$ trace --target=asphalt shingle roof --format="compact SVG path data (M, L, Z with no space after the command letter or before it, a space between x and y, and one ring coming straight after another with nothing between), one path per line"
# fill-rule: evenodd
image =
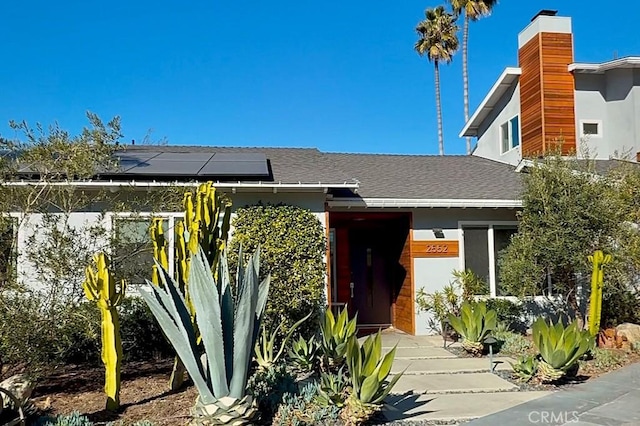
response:
M269 161L274 182L291 183L322 183L327 184L350 183L355 181L359 183L358 195L365 198L449 199L519 199L521 184L521 176L513 166L474 156L444 156L326 153L310 148L251 148L192 146L167 146L130 146L125 148L129 152L144 150L183 153L264 153Z

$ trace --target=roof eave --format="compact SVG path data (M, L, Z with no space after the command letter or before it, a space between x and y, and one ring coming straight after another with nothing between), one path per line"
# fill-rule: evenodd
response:
M522 201L515 199L413 199L391 198L341 198L328 201L329 207L343 207L350 208L354 207L375 208L518 208L522 207Z
M631 56L601 63L573 63L568 65L568 71L573 73L598 74L602 74L608 70L622 68L640 68L640 57L636 56Z
M507 67L502 73L461 131L458 137L468 137L477 136L477 131L480 125L481 124L498 101L506 91L522 73L521 68L515 67Z

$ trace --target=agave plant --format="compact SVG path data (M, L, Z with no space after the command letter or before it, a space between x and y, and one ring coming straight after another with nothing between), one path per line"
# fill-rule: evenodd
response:
M292 348L288 353L290 359L299 370L312 370L316 364L317 360L318 344L314 336L308 341L301 337L292 343Z
M538 368L539 361L535 355L520 355L517 359L515 363L510 363L512 367L513 372L517 379L524 382L528 382L536 375Z
M264 326L262 328L262 332L259 340L256 344L255 349L256 360L260 369L266 369L274 365L279 359L284 352L286 346L289 340L298 327L311 316L312 313L309 314L292 325L287 333L280 343L279 349L276 352L276 338L283 324L282 321L274 331L268 332Z
M361 347L355 335L349 339L347 347L346 362L351 379L352 390L345 402L345 407L341 414L345 422L350 425L358 425L366 422L380 409L384 400L403 373L398 374L388 381L395 355L396 347L383 356L382 351L381 335L379 331L375 336L368 336Z
M333 368L342 364L344 360L347 348L347 344L356 332L357 314L351 319L348 318L348 312L346 305L338 315L336 319L330 309L326 309L324 320L320 322L321 330L321 349L323 353L324 359L327 363L329 368Z
M256 406L246 391L249 369L262 315L266 305L269 286L269 277L259 284L259 250L251 256L246 268L238 267L237 284L232 286L225 252L220 257L217 283L202 249L191 254L189 286L197 324L205 353L202 357L188 308L178 285L164 269L159 267L162 286L154 286L148 280L148 287L139 289L141 294L183 363L198 392L198 398L192 411L195 425L239 425L254 424L258 414Z
M344 406L346 396L345 389L349 383L349 379L344 373L342 368L340 368L337 373L327 372L321 373L318 394L315 399L323 407L334 405L340 408Z
M472 303L464 302L460 310L460 316L449 315L449 320L451 325L459 335L463 337L462 345L465 350L470 353L477 356L482 354L484 347L483 340L497 327L497 314L495 310L487 310L486 304L483 302Z
M552 321L548 323L542 318L538 318L532 326L534 345L539 352L541 358L538 370L538 374L542 381L549 382L557 381L570 371L575 369L579 358L594 347L594 337L586 330L580 330L576 321L565 327L559 320L555 325Z

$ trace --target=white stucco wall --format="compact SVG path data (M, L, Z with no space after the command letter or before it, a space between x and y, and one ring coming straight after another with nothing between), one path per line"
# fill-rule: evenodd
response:
M255 204L259 202L276 204L281 203L296 205L311 211L326 230L326 215L324 211L324 203L325 195L321 193L313 194L291 193L271 194L273 193L251 194L239 193L241 194L228 194L231 198L233 203L232 210L232 218L235 214L235 211L238 207ZM41 278L36 275L34 265L28 260L28 244L32 234L38 237L36 224L41 223L44 215L38 214L32 214L22 220L20 215L12 214L19 219L20 226L17 235L17 248L18 252L17 267L18 280L32 288L38 288ZM68 215L68 224L75 229L86 229L99 223L109 232L112 228L114 215L110 212L103 215L98 212L79 212ZM105 233L103 237L89 241L89 246L95 248L91 251L107 250L109 246L109 235ZM60 220L64 220L64 214L55 214ZM87 234L87 239L91 238Z
M34 265L29 259L29 252L38 249L29 243L32 236L35 237L36 244L42 244L44 238L42 234L38 232L38 228L37 224L42 223L43 218L43 214L32 214L25 217L16 213L19 225L17 237L17 267L18 281L32 288L39 288L42 278L37 276ZM59 227L64 226L65 219L71 228L78 230L86 230L96 224L100 224L107 230L111 230L111 221L106 217L97 212L81 212L77 213L72 213L67 216L62 214L52 214L59 222ZM88 235L84 243L87 247L92 247L94 251L99 251L109 246L109 236L106 234L95 238Z
M478 136L477 145L473 155L482 157L514 165L517 165L521 158L521 150L519 146L504 153L501 152L501 131L500 126L515 116L520 114L520 86L517 82L509 91L508 89L496 105L491 113L478 128Z
M421 289L429 293L439 290L453 280L452 271L464 269L464 257L462 235L460 227L460 223L478 222L495 223L501 222L512 223L516 220L516 211L511 209L415 209L413 215L413 240L436 240L433 232L433 228L442 228L446 240L458 240L460 247L459 257L427 258L414 258L414 286L416 293ZM416 311L416 334L432 334L433 330L429 329L428 324L431 317L430 314Z
M599 159L618 158L629 154L634 160L636 152L640 151L640 69L613 69L601 74L575 74L576 89L575 100L576 124L576 133L588 150L591 156ZM584 120L601 122L601 136L592 136L582 137L582 124Z

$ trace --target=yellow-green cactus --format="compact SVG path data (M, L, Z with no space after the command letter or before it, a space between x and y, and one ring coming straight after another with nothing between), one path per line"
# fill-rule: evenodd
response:
M602 305L602 296L604 277L603 266L611 261L611 255L604 255L601 250L596 250L593 256L587 257L593 266L592 272L589 317L589 331L592 336L597 335L600 330L601 313Z
M105 366L105 392L107 396L106 410L117 410L119 405L120 377L122 354L119 319L116 307L120 305L124 297L126 289L126 284L124 280L117 287L113 272L109 270L109 262L105 253L97 253L94 257L95 268L90 264L86 269L86 279L83 286L86 297L91 301L95 301L102 314L101 334L102 342L102 360Z
M212 271L217 278L217 268L220 254L225 246L230 225L230 203L228 199L216 191L211 181L199 186L195 194L186 191L183 198L184 220L176 222L175 233L176 281L185 298L185 303L191 315L191 320L194 330L198 333L195 317L195 311L189 291L189 259L191 253L197 253L200 247L204 250L207 260L212 267ZM151 237L154 245L154 255L160 265L167 269L160 256L166 253L166 241L157 237L163 232L161 226L156 223L162 219L156 219L152 227ZM176 357L172 374L170 380L170 389L175 390L182 386L185 369L182 362ZM153 275L153 282L157 283L159 275L155 265ZM197 341L201 342L198 334Z
M163 218L154 218L150 230L150 235L153 246L153 255L157 262L166 270L168 270L167 242L164 236L163 223ZM158 285L160 284L159 272L155 263L152 267L152 280L153 284Z

